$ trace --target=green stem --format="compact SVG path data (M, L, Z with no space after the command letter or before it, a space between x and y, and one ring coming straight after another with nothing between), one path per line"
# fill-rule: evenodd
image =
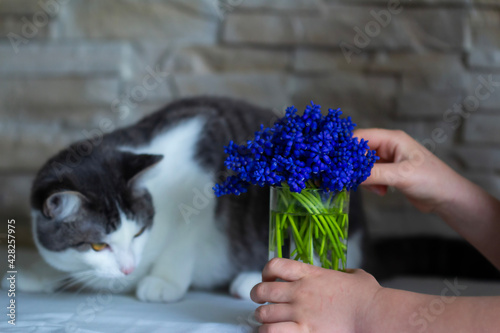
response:
M278 257L281 258L282 258L282 251L281 234L280 221L279 216L276 216L276 238Z
M347 238L347 227L348 219L347 214L343 213L343 206L348 197L345 191L325 197L316 191L304 191L300 193L291 192L286 186L279 193L278 210L284 214L275 213L274 218L276 231L273 238L278 249L276 255L283 257L282 249L285 239L290 234L286 231L290 229L295 241L295 248L289 256L313 265L314 253L318 255L321 261L322 267L335 269L339 269L339 263L344 269L346 260L345 252L346 248L344 242ZM304 208L308 214L304 215Z

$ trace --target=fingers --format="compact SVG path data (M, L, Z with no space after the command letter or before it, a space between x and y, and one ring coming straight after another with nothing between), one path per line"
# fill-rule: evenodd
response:
M290 302L292 298L292 284L285 282L266 282L264 283L260 283L253 287L250 294L251 299L255 302L261 304L266 302L281 303Z
M393 186L397 187L400 182L401 175L398 164L390 163L376 163L371 171L371 175L361 184L364 185L372 185ZM384 189L380 188L378 189L384 191ZM388 190L385 188L385 192Z
M388 186L384 185L366 185L365 188L370 191L380 196L384 196L387 192L388 190Z
M299 333L303 331L299 325L297 323L293 322L280 322L282 323L268 324L261 325L258 332L261 333Z
M265 282L275 281L277 279L281 279L287 281L295 281L300 279L306 276L316 269L316 267L296 261L288 259L276 258L272 258L267 264L264 268L262 274L262 281Z
M295 318L292 305L288 304L270 304L261 306L255 310L255 319L261 323L268 323L289 322L293 321Z
M353 134L355 137L362 138L368 141L369 148L377 151L377 155L380 156L381 160L392 162L394 161L398 151L398 148L406 146L409 141L407 140L412 140L407 134L402 131L396 130L374 129L358 129Z

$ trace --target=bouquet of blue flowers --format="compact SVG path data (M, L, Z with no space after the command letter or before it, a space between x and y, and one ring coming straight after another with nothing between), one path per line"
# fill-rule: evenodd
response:
M217 196L245 193L249 185L281 187L288 192L281 192L286 203L285 215L278 218L278 233L273 229L274 244L283 245L287 236L279 231L290 227L295 238L295 254L297 259L312 263L312 257L308 248L299 249L299 243L305 244L306 236L317 239L317 255L324 256L338 253L341 264L345 265L345 252L342 257L342 243L347 237L346 214L339 207L333 212L321 202L321 196L304 191L304 197L299 195L304 190L319 189L332 194L344 193L342 201L346 199L346 194L350 189L354 190L369 176L374 163L379 159L369 147L367 141L353 137L353 130L355 126L350 117L342 118L340 109L329 109L328 114L323 117L320 106L311 102L306 108L302 115L297 114L297 110L294 106L287 108L285 117L280 119L270 128L265 128L261 125L260 131L255 132L255 138L241 145L231 142L225 148L225 152L228 156L224 165L233 172L222 184L215 184L214 191ZM298 226L298 207L291 202L310 205L307 211L310 215L308 227ZM325 257L324 267L337 268L337 265ZM320 232L325 237L319 238Z

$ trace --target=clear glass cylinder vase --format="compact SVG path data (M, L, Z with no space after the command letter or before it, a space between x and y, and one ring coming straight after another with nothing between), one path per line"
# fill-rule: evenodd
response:
M269 245L269 258L279 257L292 259L330 269L345 270L346 266L347 250L348 222L349 193L345 191L337 192L329 192L318 189L304 189L300 193L292 192L286 187L272 187L270 193L270 222Z

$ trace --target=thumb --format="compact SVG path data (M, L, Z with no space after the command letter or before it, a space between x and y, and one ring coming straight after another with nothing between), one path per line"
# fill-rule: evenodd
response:
M363 185L382 185L398 187L396 186L399 184L400 178L399 172L397 164L391 163L378 163L374 165L371 171L371 175L363 183Z

